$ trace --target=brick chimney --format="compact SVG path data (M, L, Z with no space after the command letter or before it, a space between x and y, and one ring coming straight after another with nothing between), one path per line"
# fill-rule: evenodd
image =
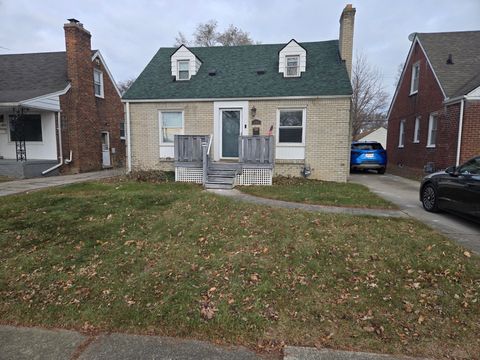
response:
M64 141L64 154L73 151L73 161L70 165L71 172L80 172L92 170L98 162L95 156L100 156L100 133L97 122L93 78L93 69L91 45L91 35L77 19L68 19L68 23L64 24L64 28L66 48L67 74L71 87L64 100L68 105L64 107L63 115L66 119L66 125L68 129L61 129L65 132Z
M356 9L352 7L352 4L347 4L342 12L339 22L340 22L339 45L339 50L341 59L345 62L348 73L351 78L352 59L353 53L353 46L354 24Z

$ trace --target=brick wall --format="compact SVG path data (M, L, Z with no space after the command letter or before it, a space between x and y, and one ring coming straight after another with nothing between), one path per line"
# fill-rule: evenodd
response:
M462 163L475 156L480 156L480 101L476 100L470 100L465 102L464 109L464 113L461 148L460 163Z
M455 163L458 130L459 104L454 104L447 107L443 105L443 94L420 46L416 44L413 50L411 58L406 67L403 80L399 87L396 99L392 106L388 121L387 152L389 159L389 172L399 170L404 173L415 175L422 173L425 165L432 161L437 169L444 168ZM429 116L436 111L438 115L438 125L437 140L435 148L427 148ZM417 94L410 95L410 89L412 65L419 61L420 65L420 72L419 89ZM399 131L401 119L405 119L405 139L403 148L399 148ZM416 116L420 116L420 138L418 143L414 143L414 134L415 120Z
M67 159L71 150L73 154L73 162L60 168L63 173L75 173L102 169L101 131L106 131L110 133L110 146L116 149L116 153L111 155L112 165L117 166L123 166L125 162L125 145L120 140L120 124L123 120L123 105L120 98L103 65L92 60L91 43L91 35L81 24L69 23L64 25L67 62L67 72L71 87L67 94L60 97L62 125L62 148L64 156ZM103 72L104 98L99 98L94 96L93 72L94 66Z
M300 176L300 171L306 163L312 167L312 178L333 181L346 182L349 170L350 146L350 98L333 98L329 99L282 100L258 100L249 102L249 109L254 106L257 110L255 118L261 120L260 133L265 135L273 124L276 130L277 112L278 107L307 108L305 160L287 160L279 159L276 164L276 174L291 176ZM187 102L183 103L130 103L131 134L132 140L132 169L172 169L172 163L159 158L159 123L158 114L160 110L183 110L185 115L185 134L214 134L214 109L213 102ZM254 119L249 111L249 130L251 135L253 129L250 122Z

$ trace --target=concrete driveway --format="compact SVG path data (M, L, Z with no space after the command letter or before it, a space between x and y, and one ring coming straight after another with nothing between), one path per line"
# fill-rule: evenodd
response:
M388 174L384 175L380 175L373 173L356 173L350 175L350 181L356 183L362 184L366 186L373 192L400 207L400 209L408 215L426 224L447 236L463 246L480 254L480 225L466 220L460 217L446 213L429 213L424 210L419 200L419 182Z

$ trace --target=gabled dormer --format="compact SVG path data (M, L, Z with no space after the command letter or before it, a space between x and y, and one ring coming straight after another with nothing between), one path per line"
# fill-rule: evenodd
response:
M178 81L188 81L193 76L197 73L201 65L201 60L183 44L171 55L171 75Z
M306 71L306 50L299 44L293 39L279 51L279 72L283 74L284 77L300 77L302 73Z

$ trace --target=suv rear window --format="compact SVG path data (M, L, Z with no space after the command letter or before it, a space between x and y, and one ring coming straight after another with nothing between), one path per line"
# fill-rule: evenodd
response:
M381 144L379 143L358 143L356 144L352 144L352 147L350 147L354 150L383 150L383 148Z

